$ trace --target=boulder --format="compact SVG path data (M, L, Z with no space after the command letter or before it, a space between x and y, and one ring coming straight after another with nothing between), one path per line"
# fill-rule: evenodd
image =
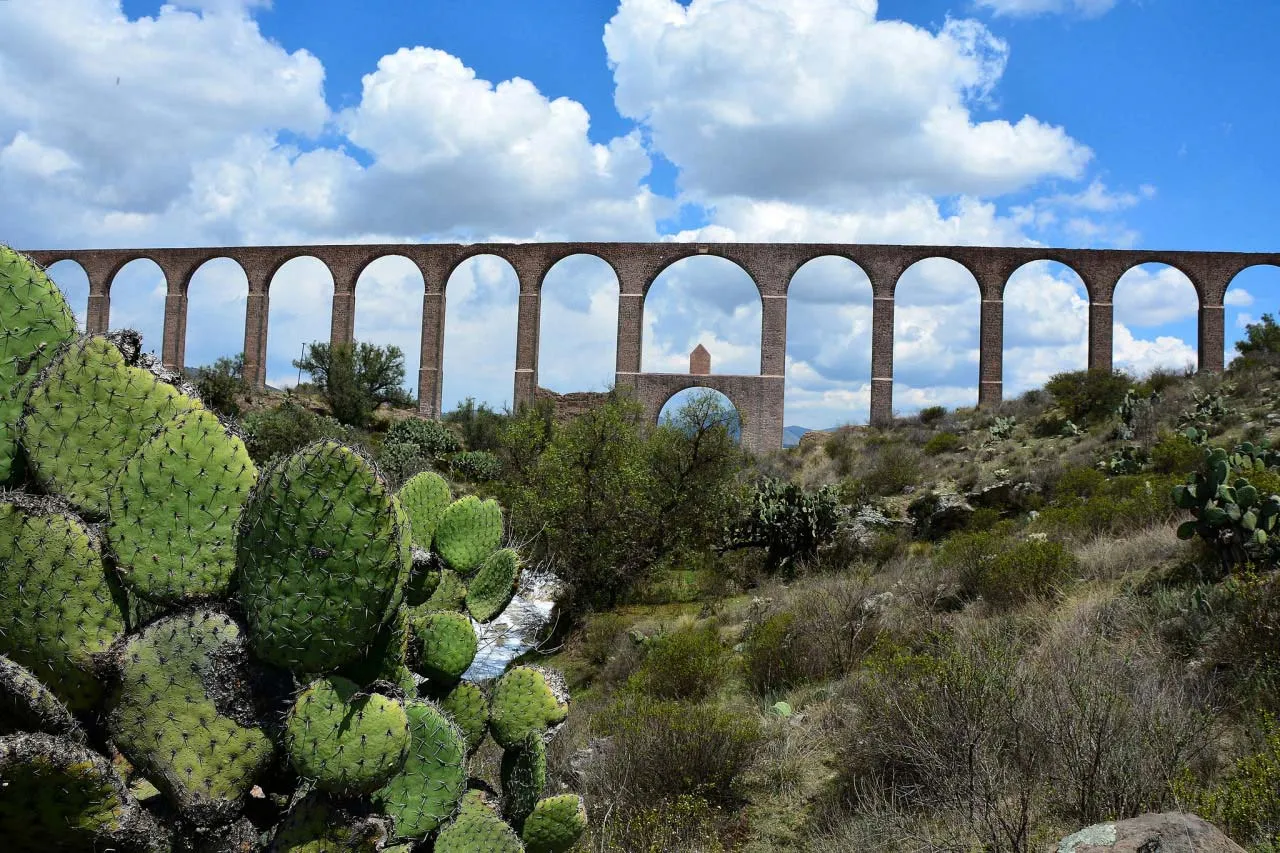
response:
M908 522L887 516L878 508L869 504L858 508L841 527L840 534L848 544L859 550L871 547L880 535L893 533Z
M1132 819L1090 826L1063 839L1058 844L1056 853L1244 853L1243 849L1214 826L1193 814L1171 812L1143 815Z
M1010 479L1004 479L970 492L966 497L969 503L975 507L995 509L1004 513L1024 511L1029 508L1034 497L1040 493L1039 487L1028 481L1017 481Z
M928 492L915 500L908 506L908 513L915 523L918 531L924 537L935 539L966 526L974 511L974 507L961 495L948 492Z

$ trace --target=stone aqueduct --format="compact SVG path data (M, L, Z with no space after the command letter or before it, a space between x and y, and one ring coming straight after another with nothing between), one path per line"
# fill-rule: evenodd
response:
M87 330L101 333L108 329L111 280L130 261L146 258L158 264L167 281L162 358L171 367L184 365L188 287L198 267L215 258L231 258L243 268L249 284L244 341L246 377L261 387L265 381L269 289L274 274L290 259L309 256L323 261L333 276L331 342L340 343L353 340L357 280L364 268L383 256L403 256L420 268L424 282L418 397L423 415L440 416L446 284L452 271L471 256L492 255L505 259L518 274L519 290L514 406L532 401L537 390L541 291L545 276L557 262L572 255L593 255L611 265L619 285L616 386L632 386L654 420L670 395L689 387L711 387L727 395L743 416L743 445L753 449L777 448L782 439L787 293L792 276L808 261L830 255L853 261L870 279L873 294L870 422L881 425L892 418L894 293L899 277L917 261L942 257L961 263L974 277L981 293L979 405L988 407L1002 400L1003 293L1010 276L1025 263L1054 260L1076 271L1089 295L1088 367L1112 369L1113 292L1122 274L1143 263L1164 263L1186 274L1199 296L1198 350L1200 371L1215 372L1224 368L1224 295L1235 275L1257 264L1280 266L1280 253L1268 253L824 244L730 243L506 243L502 244L406 244L31 251L27 253L46 266L62 260L77 261L89 278ZM676 261L699 255L719 256L738 264L757 285L762 303L760 374L699 376L641 372L644 296L659 274Z

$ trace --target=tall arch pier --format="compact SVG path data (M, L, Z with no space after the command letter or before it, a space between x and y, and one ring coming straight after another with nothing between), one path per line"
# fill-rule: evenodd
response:
M513 399L516 407L533 401L538 384L541 286L555 263L573 255L592 255L611 265L619 285L615 379L617 387L631 386L655 415L665 400L683 388L701 386L723 391L741 410L744 447L759 450L781 447L788 287L796 271L810 260L830 256L847 258L867 274L873 291L870 422L883 425L893 418L894 294L900 277L913 263L932 258L948 258L964 266L976 278L980 294L979 406L1000 403L1003 385L1003 302L1005 286L1016 270L1035 261L1057 261L1078 273L1089 295L1089 368L1112 369L1113 292L1123 273L1141 264L1161 263L1182 271L1195 287L1199 302L1198 343L1200 372L1222 372L1224 365L1224 295L1233 278L1248 267L1280 264L1280 253L1267 253L838 244L684 243L633 243L384 244L189 248L35 250L26 252L45 266L67 259L79 263L89 278L87 329L105 333L110 323L111 284L117 272L129 262L144 257L158 264L167 281L162 357L171 368L184 365L187 322L187 291L195 271L214 258L231 258L243 269L249 282L244 329L245 378L261 387L266 379L267 323L271 283L276 272L290 259L310 256L325 264L333 278L329 340L336 345L353 341L357 282L366 266L383 256L406 256L423 275L418 393L421 413L434 418L441 414L446 283L454 269L471 257L494 254L512 264L520 283ZM659 274L678 260L699 255L721 256L740 266L757 286L762 302L759 374L698 376L646 373L640 370L645 296Z

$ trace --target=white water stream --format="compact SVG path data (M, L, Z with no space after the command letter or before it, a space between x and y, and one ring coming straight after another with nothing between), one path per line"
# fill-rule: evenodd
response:
M516 597L504 612L488 625L473 622L479 641L479 650L471 666L464 675L465 680L478 681L498 677L512 660L532 647L537 632L550 618L559 584L555 577L548 574L527 572L522 578Z

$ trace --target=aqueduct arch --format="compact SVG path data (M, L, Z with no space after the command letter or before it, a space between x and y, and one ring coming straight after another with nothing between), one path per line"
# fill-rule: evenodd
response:
M805 262L826 255L842 256L856 263L870 278L873 292L871 423L886 424L893 416L894 289L903 272L920 260L937 257L958 261L974 275L981 293L980 328L979 405L996 405L1002 398L1003 290L1015 269L1034 260L1058 261L1078 272L1089 296L1089 368L1112 369L1113 291L1123 272L1149 261L1173 266L1185 273L1197 290L1199 371L1220 373L1224 365L1224 295L1231 280L1245 268L1262 264L1280 266L1280 253L1260 253L953 246L920 246L806 243L663 243L394 244L128 249L31 250L27 253L46 266L61 260L77 260L89 278L87 330L99 333L108 330L111 278L126 262L145 257L157 262L169 283L165 305L163 358L171 366L183 366L187 283L196 268L212 258L229 257L241 265L249 281L244 340L247 376L260 386L265 380L266 323L271 275L286 261L301 254L317 257L333 274L330 341L343 344L352 341L357 278L364 267L382 255L404 255L420 268L424 283L419 381L419 408L426 416L439 417L445 281L455 267L473 254L493 254L507 260L516 271L520 287L513 400L518 407L533 400L537 388L541 282L553 264L573 254L592 254L607 262L618 276L619 296L615 382L644 394L691 384L689 375L644 374L640 368L645 293L660 271L681 258L710 254L733 260L755 281L762 299L760 375L748 377L714 376L716 382L751 379L755 387L733 386L731 396L744 419L744 432L759 429L757 449L780 447L783 421L783 380L786 343L787 290L792 276Z

